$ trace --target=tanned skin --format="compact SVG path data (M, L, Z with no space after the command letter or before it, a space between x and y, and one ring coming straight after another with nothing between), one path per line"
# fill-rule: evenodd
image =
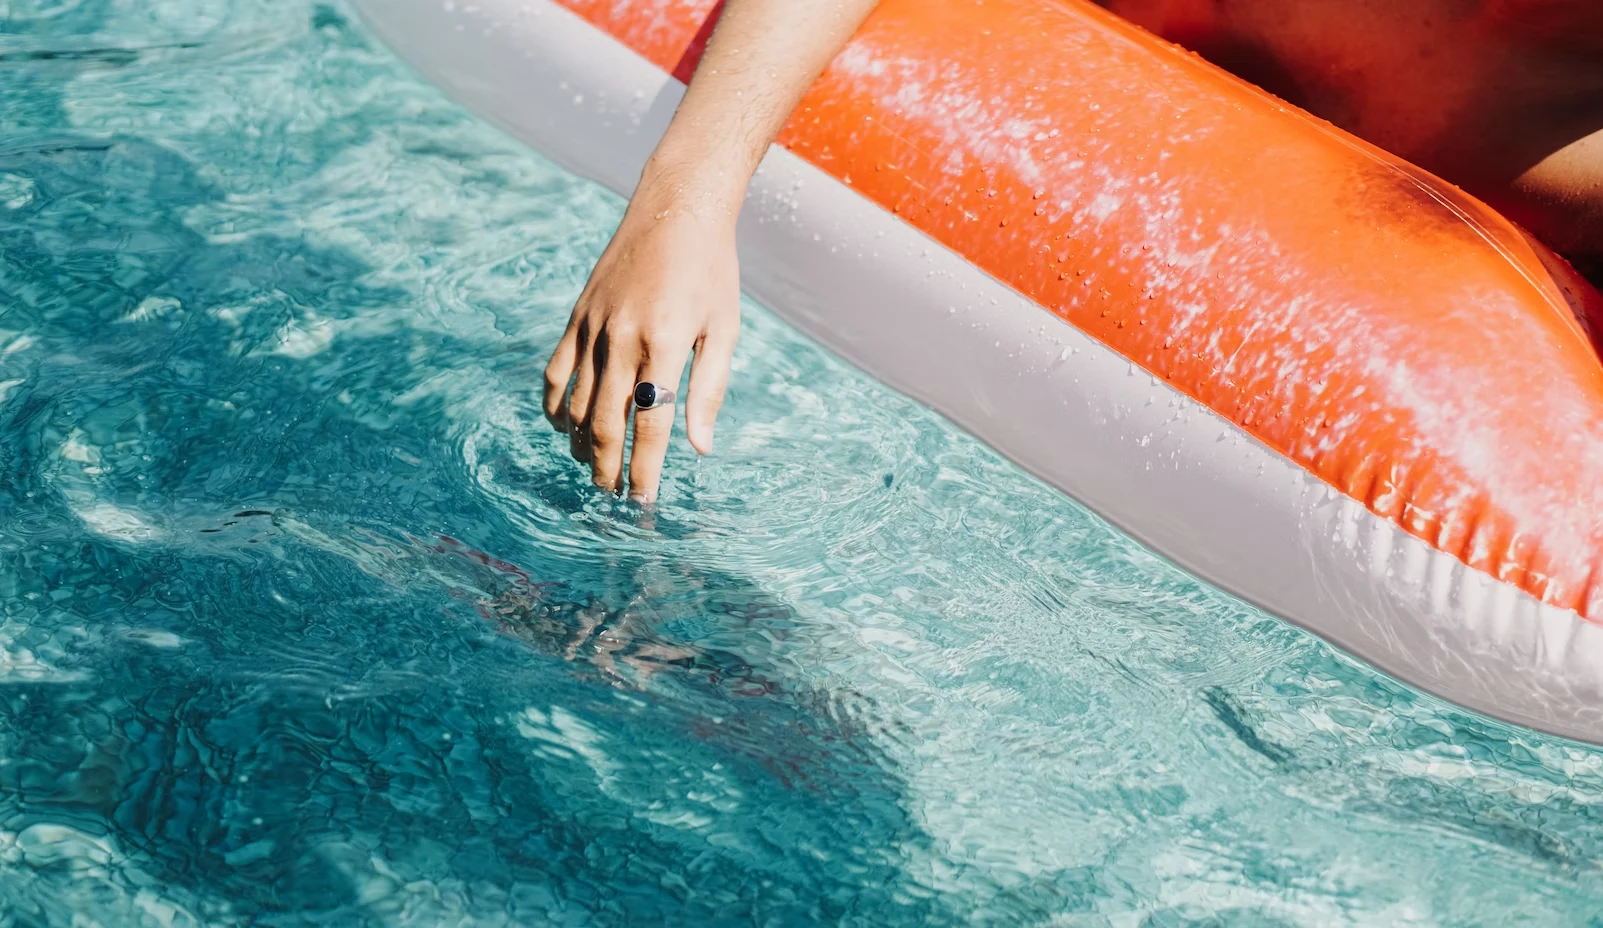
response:
M698 453L709 454L739 330L739 279L735 240L736 219L748 184L766 150L806 90L874 8L879 0L729 0L683 101L645 169L622 222L577 302L567 329L545 371L545 412L555 426L568 432L574 458L590 464L595 485L616 491L622 490L624 445L634 385L640 381L677 386L688 358L695 353L685 405L689 440ZM674 418L674 406L637 411L628 477L629 495L645 503L654 500Z
M1555 249L1595 273L1603 264L1603 0L1107 0L1110 10L1463 187L1513 217ZM555 427L569 432L573 457L590 465L596 485L619 492L624 488L624 449L634 383L676 384L694 352L685 413L690 442L698 453L709 453L738 332L739 284L734 225L749 182L765 150L809 86L871 12L879 0L729 0L678 112L645 169L624 219L598 263L545 372L545 411ZM673 407L637 411L626 485L632 499L654 501L673 422Z

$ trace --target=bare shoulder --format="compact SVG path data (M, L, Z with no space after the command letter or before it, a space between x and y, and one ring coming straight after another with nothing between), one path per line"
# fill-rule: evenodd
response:
M1595 267L1603 267L1603 3L1598 0L1486 0L1482 10L1508 69L1498 76L1513 89L1514 106L1482 142L1484 150L1514 155L1510 170L1482 193L1555 249Z
M1560 253L1586 260L1587 264L1603 268L1603 127L1547 156L1513 180L1509 190L1510 202L1504 208Z

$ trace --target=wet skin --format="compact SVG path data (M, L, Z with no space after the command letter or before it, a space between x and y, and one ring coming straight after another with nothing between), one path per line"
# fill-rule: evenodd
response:
M1603 2L1584 0L1099 0L1113 12L1464 188L1511 217L1599 283L1603 275ZM653 502L674 420L671 408L654 409L633 417L634 443L625 469L625 447L635 383L677 384L691 354L695 358L685 402L688 438L699 453L709 452L739 327L734 222L755 166L802 94L877 4L877 0L830 0L813 5L784 0L728 0L681 106L648 163L616 235L598 263L545 370L545 411L554 427L569 432L573 456L590 467L596 485Z

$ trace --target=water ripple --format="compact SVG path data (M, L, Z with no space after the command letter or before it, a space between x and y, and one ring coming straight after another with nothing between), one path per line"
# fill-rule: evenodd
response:
M660 505L653 512L596 491L539 414L538 370L622 207L455 109L372 41L343 6L294 0L36 0L8 5L0 40L0 517L0 906L27 924L660 924L1582 924L1603 898L1603 754L1448 708L1191 579L906 399L895 397L750 305L716 454L699 462L677 436Z

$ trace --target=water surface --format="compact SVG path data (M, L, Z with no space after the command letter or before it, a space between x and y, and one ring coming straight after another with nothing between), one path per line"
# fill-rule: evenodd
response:
M617 199L562 172L451 105L378 46L345 7L287 0L16 0L0 3L0 790L0 922L10 925L993 924L1103 925L1582 924L1603 905L1603 754L1470 716L1400 685L1171 567L941 420L853 371L757 307L748 307L718 454L698 464L679 441L656 520L595 491L538 414L538 372L622 206Z

